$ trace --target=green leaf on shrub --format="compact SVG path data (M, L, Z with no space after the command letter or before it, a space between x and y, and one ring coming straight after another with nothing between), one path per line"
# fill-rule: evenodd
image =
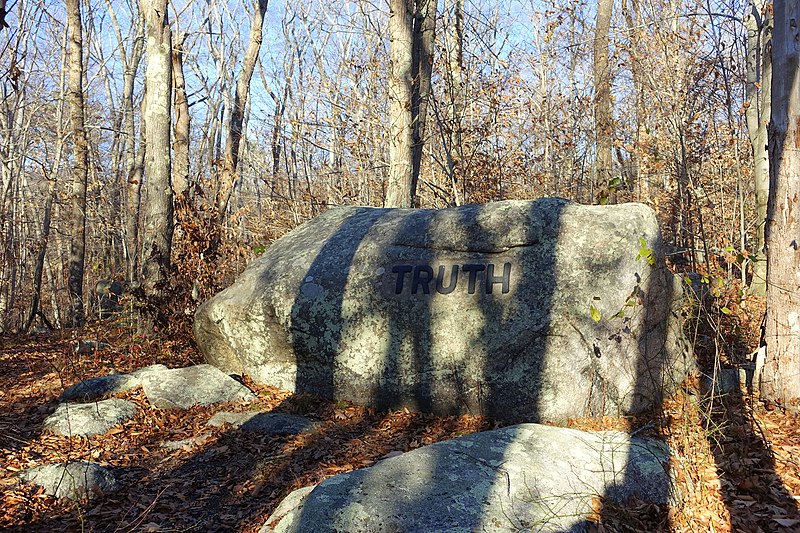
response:
M639 237L639 243L640 247L637 255L636 260L645 259L649 265L653 266L655 263L655 259L653 255L653 250L648 247L646 241L643 237Z

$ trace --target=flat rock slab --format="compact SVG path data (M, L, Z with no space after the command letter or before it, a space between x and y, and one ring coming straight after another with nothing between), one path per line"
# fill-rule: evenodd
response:
M313 487L307 487L291 493L275 510L260 533L301 533L478 532L505 532L528 531L577 533L588 530L593 498L603 496L611 502L622 504L634 497L647 502L666 504L670 500L669 448L662 442L611 431L592 433L533 424L524 424L467 436L431 445L379 462L371 467L332 477Z
M165 409L187 409L195 405L201 405L205 406L221 402L244 401L252 401L257 397L244 385L218 369L207 364L189 367L144 373L141 377L142 387L150 403L155 407Z
M280 413L253 412L247 413L221 412L217 413L210 418L206 425L216 427L229 423L232 427L243 430L272 435L293 435L311 431L319 424L305 417Z
M54 413L45 419L43 426L44 431L63 436L88 436L106 433L113 427L133 417L136 412L136 405L131 402L121 399L114 398L90 403L83 404L65 403L59 405Z
M112 374L88 379L78 383L66 389L57 399L61 402L91 402L115 394L129 390L141 385L141 377L148 373L169 370L165 365L155 364L135 371L129 374Z
M207 361L227 372L246 374L256 382L290 390L387 409L407 408L441 414L472 413L505 420L527 422L634 413L656 406L679 386L691 368L690 345L682 330L683 287L664 266L660 232L654 211L642 203L587 207L551 197L532 201L507 201L438 210L341 207L325 212L272 244L231 286L200 306L195 317L194 336Z
M87 462L71 462L73 463L47 465L30 469L20 473L20 477L23 481L43 487L46 494L59 498L64 498L75 500L92 499L115 492L119 488L119 484L112 473L106 468L95 463Z

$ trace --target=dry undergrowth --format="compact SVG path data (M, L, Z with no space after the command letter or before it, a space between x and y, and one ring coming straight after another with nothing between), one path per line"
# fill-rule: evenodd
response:
M40 434L40 422L55 409L55 399L66 386L90 377L162 362L171 367L200 363L201 358L188 339L149 341L133 336L124 329L84 331L83 337L105 341L112 347L94 354L74 354L70 337L56 335L0 339L0 527L20 531L257 531L274 507L290 490L318 482L329 476L366 466L394 451L405 451L441 440L495 427L490 421L476 417L435 417L401 411L381 413L345 403L335 404L266 387L253 387L260 397L256 405L218 406L181 411L161 411L149 407L139 388L122 395L140 406L137 416L105 435L86 438L69 438ZM754 532L800 531L797 496L800 492L800 433L797 416L775 409L767 411L747 397L705 400L696 387L689 383L656 415L634 419L573 420L569 425L584 429L620 429L663 438L672 446L678 504L668 509L642 503L616 508L597 500L596 531ZM15 473L24 468L65 460L90 460L114 466L124 485L123 491L95 502L75 504L48 498L37 489L16 484ZM289 437L268 437L204 426L206 419L220 409L265 409L307 415L322 422L319 432ZM172 452L161 447L159 443L193 438L201 439Z

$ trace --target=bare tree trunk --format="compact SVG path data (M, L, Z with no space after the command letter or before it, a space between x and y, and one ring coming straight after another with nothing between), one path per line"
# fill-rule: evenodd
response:
M431 90L431 82L435 36L436 0L416 0L416 5L413 32L412 59L412 77L413 81L412 98L412 123L413 133L411 190L412 206L416 201L417 197L416 193L425 141L425 129Z
M289 89L289 82L287 81L282 98L278 97L274 92L270 91L270 95L275 103L275 110L273 118L272 134L271 138L272 176L273 187L277 183L280 166L282 134L283 130L283 119L286 107L286 101Z
M73 146L73 158L71 208L71 239L68 272L68 287L71 303L71 324L75 327L81 327L85 321L85 313L83 299L83 286L86 239L86 198L88 174L88 142L84 126L83 65L83 45L80 0L67 0L66 5L69 30L68 93Z
M11 291L12 293L11 273L15 260L13 248L13 220L11 210L13 202L12 185L15 173L11 168L12 163L4 153L0 152L3 156L0 162L0 297L0 334L4 333L10 329L10 321L8 315L10 309ZM4 130L11 132L6 122L5 117L0 116Z
M125 127L130 136L130 146L126 155L126 166L127 180L126 245L128 257L128 280L132 283L139 280L141 261L140 228L141 194L143 186L144 166L144 160L147 149L146 142L146 89L141 104L139 135L139 149L135 151L135 132L132 114L129 125Z
M772 35L772 16L763 0L754 0L750 7L750 12L745 22L747 30L747 57L746 114L747 126L753 153L753 175L756 197L756 221L757 219L755 254L753 258L753 273L749 293L762 296L766 294L767 263L764 234L769 194L769 156L767 148L767 126L770 118L771 106L770 92L772 73L771 55L769 48Z
M52 325L57 329L62 329L62 319L57 297L58 289L56 278L53 272L54 268L50 261L45 261L45 272L46 280L50 289L50 304L52 315ZM44 314L40 311L40 316L44 316Z
M403 207L407 208L412 206L413 160L413 118L411 109L413 80L412 65L413 33L413 0L390 0L389 26L390 44L389 99L389 168L385 207Z
M296 61L299 51L295 43L290 40L289 24L287 19L291 20L295 17L287 13L282 22L284 34L289 50L283 60L283 85L282 90L275 89L275 91L268 89L269 94L273 101L275 106L271 131L271 139L270 144L272 161L271 170L272 174L271 193L273 197L278 180L283 149L284 118L287 110L287 103L291 97L292 83ZM259 61L259 69L264 87L270 86Z
M602 189L608 186L612 176L612 156L613 112L611 102L611 74L608 56L610 23L613 5L613 0L598 0L594 41L593 76L594 74L595 94L594 108L596 141L595 186Z
M637 194L639 200L649 198L650 192L649 181L641 174L641 164L642 144L646 134L645 119L647 112L645 104L642 67L642 44L641 31L637 26L640 17L638 0L622 0L621 8L623 12L628 30L630 46L629 54L630 58L630 65L633 87L635 95L636 127L633 142L633 150L631 154L632 172L632 183L629 184Z
M170 155L172 71L171 34L167 16L167 0L146 0L142 3L146 24L147 46L147 65L145 73L146 96L144 117L146 122L145 189L147 196L144 213L141 284L147 306L145 312L146 318L145 329L150 329L158 307L166 295L170 269L170 258L174 226L173 213L173 192L171 182L171 160Z
M432 0L390 0L389 28L390 40L389 109L389 170L385 206L390 207L413 207L416 199L416 188L424 143L424 133L430 89L435 28L435 14L436 2Z
M42 228L35 266L33 282L33 293L28 316L23 327L23 331L28 332L30 329L36 316L40 311L41 292L42 282L45 260L50 233L52 208L55 194L55 183L49 182L44 208Z
M222 225L233 188L237 175L239 159L239 151L243 128L244 115L249 95L250 83L258 58L263 38L263 24L269 0L258 0L251 22L251 31L247 49L243 61L242 70L237 81L233 105L229 115L228 128L223 165L223 170L215 202L216 222L219 229ZM212 243L212 251L217 249L221 235L221 229Z
M774 30L772 51L773 71L771 120L769 128L770 182L766 240L768 264L766 329L766 358L761 377L761 394L768 399L785 402L800 396L800 269L800 200L798 196L800 189L800 49L795 45L800 39L800 29L796 23L800 18L800 3L795 0L774 0Z
M463 0L448 0L446 10L451 22L445 25L446 37L446 49L447 63L445 73L445 87L447 99L447 140L446 155L455 205L460 205L462 201L458 189L458 184L463 182L464 176L462 124L465 107L463 55L464 21L464 13Z
M119 58L122 66L123 88L121 97L122 117L122 127L124 134L124 148L125 168L119 190L124 191L126 199L126 207L121 215L124 219L125 236L124 245L126 261L126 276L129 282L134 282L138 276L140 250L139 249L139 214L142 171L141 172L144 143L140 142L140 149L137 154L134 109L134 86L144 49L144 33L145 27L143 10L137 9L133 26L128 37L123 36L112 1L105 0L112 27L117 39ZM129 53L125 43L129 40L133 41ZM143 132L139 135L143 140Z
M190 168L189 143L190 125L190 114L183 71L184 45L186 34L184 33L173 47L173 61L172 65L174 88L175 132L175 137L173 149L174 160L173 177L173 186L176 197L181 198L184 194L189 184Z

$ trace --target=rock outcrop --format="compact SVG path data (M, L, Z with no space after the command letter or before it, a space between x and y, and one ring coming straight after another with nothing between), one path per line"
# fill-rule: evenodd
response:
M161 364L155 364L137 370L129 374L123 373L112 374L91 378L80 382L64 390L58 399L62 402L91 402L141 386L141 380L143 376L151 372L157 372L168 371L167 367Z
M382 461L370 467L329 478L316 486L303 488L288 495L267 520L260 533L365 533L414 532L506 532L527 531L576 533L590 530L588 521L598 497L611 504L624 505L634 498L639 501L664 505L670 501L669 449L662 442L611 431L592 433L535 424L523 424L437 443Z
M155 407L166 409L187 409L195 405L210 405L221 402L242 401L252 401L257 397L243 384L211 365L204 364L183 368L169 369L161 371L144 373L141 377L141 384L145 394L151 404Z
M509 201L439 210L409 210L348 207L329 210L276 242L227 289L202 305L196 316L193 333L207 361L227 372L250 375L257 383L385 408L405 407L440 413L471 412L516 421L560 420L570 417L639 412L659 403L685 376L690 366L680 313L683 289L663 265L658 225L651 209L644 205L582 206L554 198L531 201Z
M88 436L106 433L113 427L133 417L137 409L134 403L122 399L112 398L91 403L78 404L74 403L63 403L59 405L54 413L44 420L43 427L44 431L63 436Z
M92 499L115 492L119 487L119 483L109 469L96 463L79 461L63 464L46 465L29 469L20 473L20 480L43 487L46 494L59 498L75 500Z
M87 436L105 433L115 426L134 416L137 408L134 403L118 398L103 398L140 386L152 406L164 409L188 409L195 405L209 405L217 403L239 401L253 401L257 397L245 385L211 365L205 364L182 368L170 369L158 363L135 371L129 374L114 374L87 379L66 389L59 397L60 403L55 412L44 421L43 428L47 432L67 436ZM248 420L239 420L239 425L244 424ZM257 421L250 424L258 425Z

